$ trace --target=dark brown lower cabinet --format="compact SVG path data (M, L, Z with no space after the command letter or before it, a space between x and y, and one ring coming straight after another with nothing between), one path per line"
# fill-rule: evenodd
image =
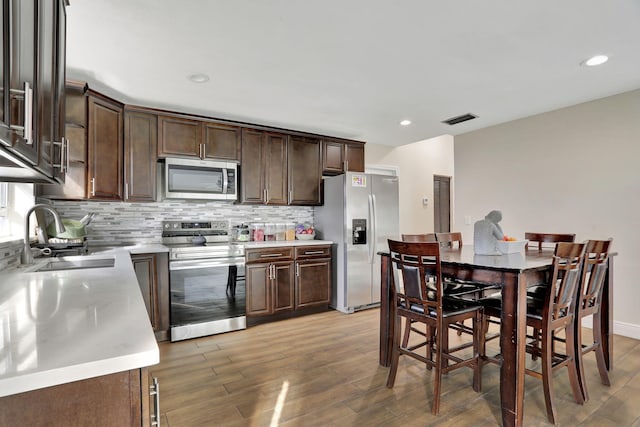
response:
M246 249L246 298L247 316L249 320L266 321L295 316L328 309L330 298L332 261L330 244L304 246L250 249Z
M106 427L151 426L159 415L159 401L156 397L157 382L150 378L147 368L141 368L30 391L0 398L0 426L101 426Z
M169 339L170 322L169 321L169 287L168 264L168 253L151 253L149 254L132 254L131 257L134 268L155 335L158 341L165 341Z

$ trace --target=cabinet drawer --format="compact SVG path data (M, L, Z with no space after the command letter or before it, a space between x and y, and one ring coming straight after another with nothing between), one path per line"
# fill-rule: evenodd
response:
M269 262L274 261L289 260L293 260L293 248L289 247L272 247L274 248L254 249L247 249L245 252L246 262L248 263Z
M331 253L331 248L329 245L323 246L315 245L313 246L299 246L295 247L295 259L319 258L330 257Z

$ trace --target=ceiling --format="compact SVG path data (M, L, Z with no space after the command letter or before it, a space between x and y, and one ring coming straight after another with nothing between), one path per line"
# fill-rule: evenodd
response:
M342 0L304 1L296 0L71 0L68 8L67 77L88 81L90 86L123 102L396 146L447 134L454 135L520 118L640 88L640 0L544 0L527 2L508 0L404 1ZM600 67L584 67L579 64L591 55L604 53L611 59ZM470 112L479 118L452 127L441 121ZM207 83L192 83L187 76L201 72L211 77ZM398 125L403 118L413 121L409 127Z

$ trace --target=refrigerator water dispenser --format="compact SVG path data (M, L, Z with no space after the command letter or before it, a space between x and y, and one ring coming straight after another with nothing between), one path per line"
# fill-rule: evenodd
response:
M353 245L367 245L367 240L366 236L367 232L367 228L366 219L352 219L353 241Z

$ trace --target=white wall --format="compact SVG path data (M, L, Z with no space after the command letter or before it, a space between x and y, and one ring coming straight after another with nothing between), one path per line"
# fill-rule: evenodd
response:
M422 141L395 148L387 146L372 144L366 144L365 161L367 168L371 165L387 165L399 167L400 184L399 188L400 210L400 234L434 232L433 197L433 175L440 175L452 177L454 173L453 150L453 136L447 135ZM429 201L426 207L422 204L422 197L428 197ZM453 223L451 229L455 229Z
M472 225L465 225L464 216L470 216L473 222L495 208L503 212L502 228L506 234L522 237L525 231L544 232L574 232L578 240L614 237L614 250L620 253L615 258L614 305L614 332L640 339L640 279L635 269L640 256L640 89L460 135L455 137L455 222L467 240L472 239Z

